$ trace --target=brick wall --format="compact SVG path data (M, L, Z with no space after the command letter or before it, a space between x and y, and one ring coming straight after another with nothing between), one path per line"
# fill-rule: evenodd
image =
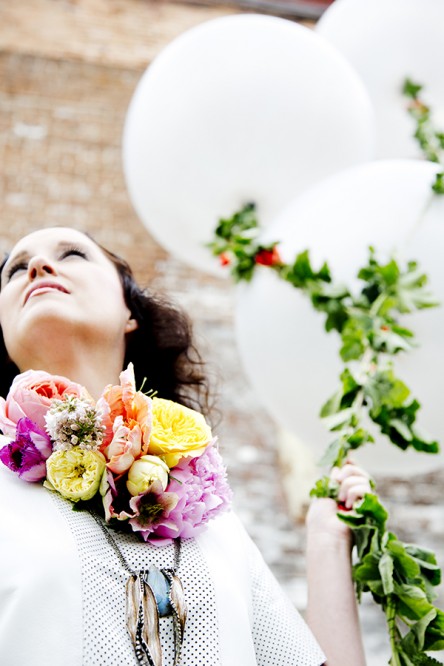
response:
M166 290L193 315L198 339L219 382L219 408L222 420L218 429L240 513L269 563L297 603L303 606L303 528L289 519L281 479L274 424L257 404L256 399L243 374L235 344L233 329L234 292L228 282L205 276L181 264L159 247L136 217L127 198L121 163L121 134L127 106L143 68L161 48L183 30L203 20L228 12L224 8L216 10L140 0L29 0L25 3L0 3L0 196L2 201L0 251L4 251L20 236L40 226L67 225L89 231L96 239L129 259L140 281L154 289ZM444 520L442 507L443 469L410 482L398 478L381 480L379 486L392 511L392 524L403 539L418 540L436 549L442 560L444 553ZM382 663L384 630L370 610L364 612L376 665Z
M295 552L301 552L302 533L292 532L279 479L279 468L273 423L257 406L255 397L244 379L236 349L233 330L233 290L229 282L209 277L187 267L167 254L151 237L133 211L126 192L121 163L121 134L127 106L142 71L139 60L141 48L137 49L134 66L128 68L128 55L122 60L120 45L114 55L108 50L105 57L97 58L95 45L86 44L84 61L78 46L78 25L72 42L43 43L41 33L36 29L34 43L26 29L33 20L48 29L52 19L60 28L66 16L50 17L48 2L32 2L34 13L26 16L15 7L12 15L26 39L4 44L0 57L0 153L2 157L1 197L3 201L0 242L0 251L6 251L16 239L29 231L43 226L66 225L88 231L100 242L129 259L139 281L153 289L166 291L192 314L198 339L220 392L218 406L221 421L218 428L240 511L271 562L288 575L303 567L302 561L293 562ZM211 12L180 7L178 14L184 20L174 22L175 27L212 16ZM92 35L100 16L82 13L76 20L91 21L87 34ZM280 556L280 539L291 552L286 563ZM103 22L110 37L114 24L108 15ZM167 19L161 33L171 35L171 19ZM143 13L147 5L132 1L131 7ZM87 2L76 5L85 11ZM69 15L71 2L63 10Z

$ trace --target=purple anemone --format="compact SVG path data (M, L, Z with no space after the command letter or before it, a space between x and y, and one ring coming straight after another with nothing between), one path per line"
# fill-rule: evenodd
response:
M46 479L46 461L52 452L51 440L44 430L43 430L28 418L22 418L17 422L16 433L16 439L0 449L0 459L7 467L18 475L22 479L29 482L38 482Z

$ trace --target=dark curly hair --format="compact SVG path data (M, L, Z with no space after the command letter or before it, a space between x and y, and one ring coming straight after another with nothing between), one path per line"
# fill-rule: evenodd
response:
M144 390L154 391L160 397L176 401L199 411L208 416L210 411L208 381L204 371L204 364L193 342L191 322L186 314L164 297L152 294L142 289L136 282L130 266L124 259L110 251L92 239L105 255L115 266L121 281L125 300L127 306L138 323L137 329L127 335L127 340L124 367L133 362L137 387L144 386ZM6 397L12 382L19 370L9 357L1 333L0 338L0 395ZM0 266L0 275L6 262L7 256Z

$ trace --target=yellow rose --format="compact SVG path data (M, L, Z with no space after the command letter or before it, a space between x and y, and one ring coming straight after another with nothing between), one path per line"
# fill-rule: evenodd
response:
M153 413L152 431L149 443L149 452L160 456L170 468L175 467L183 456L199 457L212 439L212 433L202 414L175 402L168 400L154 397L152 401Z
M56 490L64 497L72 501L87 500L91 499L98 491L102 475L106 465L105 457L99 452L80 449L76 447L69 450L62 450L52 453L46 462L47 470L47 486Z
M160 481L164 491L168 483L169 468L162 459L157 456L149 455L144 455L134 462L130 468L128 473L127 486L128 491L132 496L136 496L145 493L152 485L155 481Z

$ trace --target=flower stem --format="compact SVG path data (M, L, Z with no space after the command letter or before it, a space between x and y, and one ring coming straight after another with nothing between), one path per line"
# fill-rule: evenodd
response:
M390 666L402 666L399 655L398 647L399 633L396 624L396 605L391 594L387 600L387 605L385 609L386 618L389 634L390 643L392 655L390 662Z

